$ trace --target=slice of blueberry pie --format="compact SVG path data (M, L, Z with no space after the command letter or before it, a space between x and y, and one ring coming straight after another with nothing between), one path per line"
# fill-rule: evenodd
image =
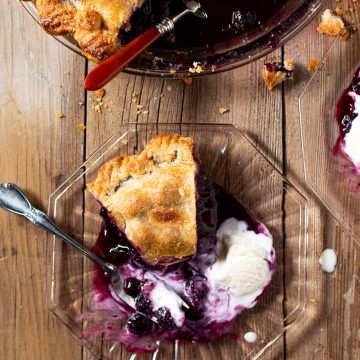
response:
M130 351L154 351L158 340L184 339L195 342L214 340L226 334L238 314L245 309L253 307L269 284L275 272L275 254L270 233L264 225L253 219L237 199L209 180L203 171L192 138L175 135L156 135L139 155L118 157L106 163L100 170L94 183L88 184L88 188L102 204L101 214L103 223L98 239L93 248L93 252L117 266L124 285L125 300L134 310L127 308L111 296L108 281L100 269L95 269L94 290L88 302L90 310L80 318L90 320L91 326L85 326L85 338L90 338L93 334L104 333L104 338L121 343Z
M132 244L140 253L146 262L153 265L160 264L170 264L184 259L195 254L197 242L196 225L196 199L195 178L197 170L197 165L193 157L193 144L191 139L174 135L166 135L153 138L140 155L126 156L120 156L106 163L101 169L95 182L87 185L89 189L107 210L120 230L124 233Z

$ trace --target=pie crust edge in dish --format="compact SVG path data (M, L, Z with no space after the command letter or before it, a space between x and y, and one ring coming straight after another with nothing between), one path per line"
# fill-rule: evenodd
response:
M196 186L196 176L198 172L198 165L193 156L194 147L192 138L176 135L158 135L151 140L139 155L125 156L119 156L105 163L99 171L95 182L87 184L89 190L107 210L119 228L139 251L146 262L153 265L159 264L168 265L183 260L196 254L197 247L196 202L197 197Z
M47 32L52 35L71 35L77 42L87 58L95 62L101 62L114 52L120 46L118 37L120 29L128 27L130 18L135 9L141 6L144 0L109 0L105 2L101 0L71 0L67 1L55 0L33 0L38 10L40 23Z

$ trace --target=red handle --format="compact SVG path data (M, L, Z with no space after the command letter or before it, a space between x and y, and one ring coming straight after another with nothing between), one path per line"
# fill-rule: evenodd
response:
M123 71L126 66L155 41L160 37L160 33L156 27L152 27L140 35L96 67L86 76L84 83L84 87L86 90L93 91L103 87L122 71Z

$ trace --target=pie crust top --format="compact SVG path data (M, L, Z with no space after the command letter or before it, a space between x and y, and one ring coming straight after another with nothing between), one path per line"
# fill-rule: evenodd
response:
M120 29L128 27L130 18L134 10L142 5L144 0L33 0L38 10L40 22L45 30L52 35L71 35L76 40L86 57L95 62L99 62L105 59L118 48L119 44L118 36Z
M87 184L88 188L107 210L119 228L124 232L128 239L141 254L145 262L153 265L157 264L168 265L182 260L195 254L197 247L196 204L196 177L198 165L193 157L193 142L192 138L176 135L158 135L151 140L139 155L125 156L119 156L105 163L99 171L95 182Z

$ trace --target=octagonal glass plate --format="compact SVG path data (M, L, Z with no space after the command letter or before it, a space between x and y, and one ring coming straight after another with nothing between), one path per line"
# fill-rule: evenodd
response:
M350 164L341 154L337 154L333 151L339 136L339 128L336 118L336 106L345 89L350 85L353 75L360 66L359 54L360 50L360 34L357 30L349 41L345 42L338 39L334 40L319 66L302 93L299 99L300 117L306 181L323 203L345 229L358 240L360 228L360 176L351 169Z
M303 315L305 307L306 273L306 252L307 200L280 173L253 143L243 134L232 125L166 124L129 124L122 127L49 197L49 213L52 218L78 241L90 247L95 243L101 225L100 206L86 189L86 183L94 180L101 165L119 154L135 154L140 152L151 138L159 133L177 133L193 137L198 148L204 170L213 181L223 186L243 203L257 219L266 224L274 238L274 246L277 253L277 271L273 282L254 308L242 312L231 329L233 336L227 336L210 344L198 343L176 342L172 344L164 342L159 343L158 351L153 354L128 354L116 341L104 340L102 334L96 334L90 339L84 337L84 329L94 325L94 320L77 320L80 314L88 311L87 300L92 291L93 264L72 249L50 237L50 246L48 256L48 304L51 310L66 326L95 356L110 359L164 359L191 359L195 358L218 359L255 359L282 335L284 331ZM252 344L246 342L243 337L249 330L257 333L257 341Z

